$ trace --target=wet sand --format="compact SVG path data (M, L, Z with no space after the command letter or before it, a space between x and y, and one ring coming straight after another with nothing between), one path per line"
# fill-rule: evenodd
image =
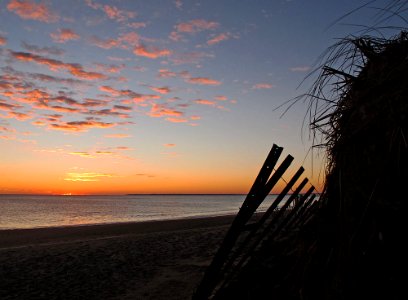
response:
M190 299L205 270L233 219L233 216L148 222L51 228L0 231L0 299Z

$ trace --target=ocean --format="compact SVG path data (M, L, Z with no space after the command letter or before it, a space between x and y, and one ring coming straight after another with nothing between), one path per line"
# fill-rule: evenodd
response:
M0 230L9 229L16 229L50 227L99 224L142 221L161 220L218 216L232 214L236 214L244 201L246 195L116 195L62 196L26 195L0 195ZM257 211L265 211L271 204L277 195L269 195Z

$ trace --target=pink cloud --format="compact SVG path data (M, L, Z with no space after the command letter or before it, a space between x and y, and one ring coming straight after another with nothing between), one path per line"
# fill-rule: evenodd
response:
M177 41L181 41L182 40L182 36L179 32L175 31L172 31L169 36L170 39L177 42Z
M177 77L178 75L178 73L170 71L167 69L161 69L160 68L159 73L157 77L162 78L166 78Z
M136 13L134 12L121 10L114 6L104 5L103 8L103 10L109 18L115 20L119 22L122 22L128 20L129 18L133 18L136 17Z
M102 39L95 36L94 36L89 39L89 41L90 43L98 47L105 49L110 49L116 47L117 47L121 44L120 43L118 40L112 39Z
M215 99L219 101L226 101L228 98L225 96L216 96Z
M101 71L109 73L120 73L125 67L125 65L123 64L120 65L108 64L97 63L96 65Z
M101 4L95 3L91 0L85 0L85 3L90 7L96 10L100 8L101 8Z
M71 29L63 28L62 29L58 29L58 31L50 34L51 37L55 42L60 43L64 43L71 40L76 40L80 38L80 36L72 30Z
M86 4L90 7L96 10L101 10L105 13L108 18L114 20L118 22L124 22L128 20L129 19L136 17L136 13L135 12L122 10L116 7L117 6L104 5L97 3L96 3L91 0L85 0Z
M220 25L216 22L206 21L207 20L200 19L196 19L188 22L176 24L175 28L178 32L189 33L193 33L205 30L211 30L215 29Z
M173 143L167 143L169 144L164 144L164 147L174 147L177 145Z
M7 6L8 11L12 11L24 19L28 19L40 21L44 22L49 23L57 22L59 20L59 16L55 13L50 10L44 3L37 3L33 1L29 0L11 0Z
M169 49L159 49L155 47L146 48L144 45L140 44L141 45L136 46L133 51L135 55L141 56L149 58L154 59L161 57L168 56L172 53L171 52Z
M210 78L204 77L192 77L187 79L186 78L186 82L194 84L207 85L212 85L217 86L221 84L221 82Z
M131 22L127 24L127 26L134 29L144 28L148 25L144 22Z
M120 35L118 39L119 42L123 44L127 44L131 46L135 46L139 44L141 37L135 32L128 32L130 33L125 33Z
M215 55L203 52L199 52L195 51L195 52L178 53L174 53L171 58L171 60L174 64L178 65L183 64L196 64L200 63L203 59L208 58L213 58L214 56Z
M254 85L253 84L252 89L270 89L274 87L272 84L266 83L259 83Z
M217 35L209 40L207 42L208 45L213 45L217 44L221 42L229 39L229 35L225 33L220 33L222 34Z
M96 36L91 36L93 37L89 38L89 43L98 47L105 49L118 48L125 49L129 49L129 45L131 47L135 47L139 45L140 41L140 37L137 33L133 32L128 32L130 33L126 33L119 35L119 37L115 39L111 38L106 39L102 39Z
M181 10L183 4L181 0L175 0L174 3L177 9Z

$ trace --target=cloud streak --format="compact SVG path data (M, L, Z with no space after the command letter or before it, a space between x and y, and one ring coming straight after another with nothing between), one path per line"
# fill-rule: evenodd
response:
M74 40L78 40L80 37L79 35L72 30L67 28L58 29L58 30L59 31L51 33L50 35L53 40L58 43L65 43L68 41Z
M272 84L266 83L259 83L254 85L253 84L252 89L270 89L274 87Z
M30 62L34 62L38 64L47 66L50 70L54 71L59 70L63 70L67 71L72 75L79 78L89 80L96 80L107 79L107 76L101 73L85 71L82 66L83 65L71 63L65 63L59 60L47 58L43 56L25 52L18 52L10 51L11 56L15 59L21 61Z
M140 44L134 48L133 52L135 55L153 59L156 59L161 57L165 57L171 55L172 52L168 49L160 49L156 47L149 47L149 48L142 44Z
M7 9L15 13L20 17L24 19L34 20L49 23L55 23L60 19L59 15L49 9L49 7L43 3L37 3L33 1L27 0L12 0L7 4Z
M63 179L67 181L72 181L91 182L100 181L102 177L103 178L108 178L117 177L113 174L102 173L88 172L77 173L75 172L70 172L72 173L67 173L65 178Z

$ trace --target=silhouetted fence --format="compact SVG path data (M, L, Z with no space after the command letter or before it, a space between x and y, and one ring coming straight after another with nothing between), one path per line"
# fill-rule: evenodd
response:
M310 187L304 194L300 194L308 182L307 178L303 179L293 191L295 185L304 171L303 167L299 168L267 210L259 219L254 214L258 208L289 167L294 158L289 154L275 170L275 167L282 152L283 148L274 144L244 202L227 233L211 264L207 269L201 282L193 296L193 300L211 299L233 279L245 265L267 236L269 242L288 231L296 229L303 225L310 215L315 201L314 186ZM293 190L292 194L288 195L289 190Z

